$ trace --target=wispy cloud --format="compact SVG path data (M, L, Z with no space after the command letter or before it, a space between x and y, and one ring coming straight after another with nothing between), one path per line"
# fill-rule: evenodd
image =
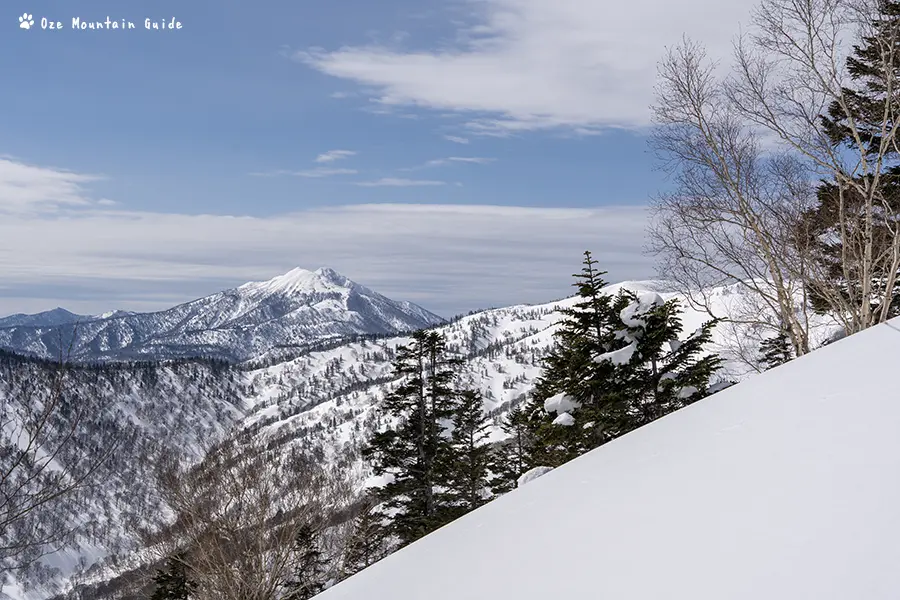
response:
M593 209L535 208L496 206L379 204L323 208L273 216L167 214L104 208L87 198L77 208L47 215L25 211L0 218L0 314L37 311L62 305L82 313L98 313L113 308L136 310L159 309L248 281L268 278L296 267L330 266L389 296L414 301L447 316L475 308L544 301L570 294L571 277L585 249L592 249L612 281L653 276L652 264L642 251L646 214L642 207L608 207ZM23 194L29 197L61 180L83 182L80 175L36 166ZM0 189L9 189L19 165L0 167Z
M449 135L445 135L444 138L449 141L460 144L469 144L469 139L464 137Z
M317 49L293 53L293 58L321 72L359 84L362 90L374 90L374 100L383 106L427 108L464 115L472 135L499 135L557 127L587 132L606 127L642 127L648 124L657 64L666 45L677 43L684 34L706 42L713 56L730 56L732 35L737 34L753 3L734 0L714 3L703 0L672 2L648 0L615 3L579 0L466 0L470 21L457 25L457 44L429 50L399 51L396 44L344 47L330 52Z
M429 161L429 166L439 166L454 163L488 164L493 162L497 159L485 157L447 157L449 158Z
M309 178L322 178L340 175L347 175L356 174L358 171L354 169L340 168L332 168L318 167L313 169L292 171L294 170L279 170L264 172L251 173L252 176L267 177L290 176Z
M393 178L387 177L376 180L355 183L357 186L366 187L406 187L429 186L441 186L446 185L446 182L434 180L424 180L400 178Z
M415 167L410 167L399 169L402 171L415 171L435 167L450 165L456 163L482 164L481 165L489 164L495 161L497 159L484 157L448 157L446 158L430 160L423 164Z
M74 173L69 171L32 165L21 162L12 157L1 157L0 162L0 213L15 213L56 211L66 207L85 207L104 202L103 200L93 200L85 186L92 182L103 180L101 176Z
M357 154L357 151L343 150L332 150L316 156L315 163L326 163L351 157Z

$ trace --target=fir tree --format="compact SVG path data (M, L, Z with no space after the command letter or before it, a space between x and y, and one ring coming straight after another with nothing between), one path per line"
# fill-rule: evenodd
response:
M824 130L835 146L854 149L870 157L870 165L882 151L884 159L880 172L873 172L855 180L865 189L876 187L876 205L883 205L890 210L876 210L872 216L874 220L872 231L864 231L864 215L866 202L855 186L844 185L842 190L836 183L823 183L817 191L817 206L806 213L800 227L800 232L817 251L817 255L826 261L829 281L846 299L862 297L862 280L866 277L875 297L887 297L889 302L888 318L900 315L900 280L895 281L892 290L887 290L890 261L877 261L875 273L845 261L840 231L846 239L872 239L874 256L890 251L898 224L895 216L900 212L900 167L895 163L899 157L895 145L882 150L884 132L890 132L900 124L896 122L896 83L900 75L900 0L880 0L873 26L874 35L863 38L846 60L848 73L855 86L843 88L844 105L835 100L821 118ZM825 313L829 304L812 289L810 295L814 308ZM879 311L882 307L874 300L872 309Z
M460 401L452 416L453 430L451 436L449 460L445 466L449 481L449 492L456 514L460 516L486 503L485 493L489 486L489 471L491 464L491 447L487 444L489 421L487 416L484 412L482 396L477 392L466 390L460 394Z
M346 578L362 570L378 561L388 554L385 528L383 524L384 518L373 499L367 499L360 512L353 520L353 527L343 553L341 569L341 578Z
M821 117L824 129L835 144L845 144L858 149L855 130L868 153L877 154L883 142L882 133L895 127L891 114L885 119L885 101L888 93L896 94L898 90L892 89L900 74L900 0L878 0L878 13L873 23L875 35L864 37L861 44L854 45L852 54L846 58L847 69L852 81L857 84L857 88L843 88L843 94L848 110L844 109L836 99L830 104L826 114ZM852 115L852 124L848 117L847 112ZM885 47L893 42L893 48Z
M293 577L285 584L286 600L307 600L324 590L325 563L319 546L317 533L310 524L304 524L298 532L294 545L294 557L296 564Z
M159 569L153 579L155 588L149 600L189 600L193 591L197 589L197 584L188 578L184 555L180 554L167 558L164 569Z
M535 466L556 467L605 442L605 426L595 421L579 418L600 409L600 404L615 402L615 396L608 387L612 370L611 365L595 362L592 358L600 354L622 348L625 344L615 336L613 325L616 312L624 307L620 298L614 298L602 291L606 284L602 277L605 273L598 270L590 252L585 252L582 271L574 276L576 280L577 298L573 305L559 311L565 316L554 336L554 347L544 361L544 373L537 382L530 402L525 408L534 442L530 450L530 462ZM563 427L553 422L558 415L549 415L545 408L547 402L564 396L568 403L585 409L568 411L577 423Z
M528 415L524 407L520 405L509 410L504 417L501 427L509 437L496 447L493 454L491 487L491 491L497 495L503 494L516 488L518 480L522 475L534 466L532 462L534 443L529 423Z
M363 454L370 460L375 474L392 476L391 481L376 490L377 498L392 515L391 531L404 546L445 524L449 518L449 499L446 494L446 473L439 468L450 454L449 442L444 435L443 423L452 418L455 406L455 393L453 385L459 360L449 357L444 339L437 332L422 331L414 333L412 344L398 348L394 369L403 379L398 389L384 398L381 410L397 424L393 428L376 434Z
M767 370L786 363L793 359L793 355L786 331L780 331L778 335L764 340L760 345L760 354L759 361L764 370Z
M578 276L579 298L572 308L565 311L566 316L555 338L556 345L546 362L546 370L527 409L533 442L529 458L530 466L556 466L703 397L707 392L710 378L721 363L718 357L703 354L703 346L709 342L715 322L711 321L683 341L678 339L683 330L677 301L664 302L655 294L638 295L624 290L614 297L604 293L590 254L586 252L583 273Z
M680 308L677 299L664 302L657 294L638 295L628 292L623 295L630 300L629 304L620 314L621 327L617 334L629 342L630 357L627 362L621 361L613 373L615 392L624 396L622 404L628 409L617 416L622 419L617 432L618 436L644 425L707 396L710 379L721 364L721 358L704 352L704 348L710 341L716 321L709 321L683 340L679 339L683 331ZM594 360L613 361L612 357L600 356Z

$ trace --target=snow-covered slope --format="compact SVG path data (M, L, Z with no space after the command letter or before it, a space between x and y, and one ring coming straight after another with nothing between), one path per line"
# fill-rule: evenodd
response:
M243 416L243 399L247 395L241 374L227 365L203 361L182 361L163 364L78 366L67 369L61 383L62 395L42 438L48 449L63 448L55 458L61 464L75 466L113 452L101 465L94 485L85 487L76 501L54 504L52 517L75 529L77 545L45 557L43 564L59 572L38 573L17 585L0 579L0 598L36 600L50 597L69 576L98 560L122 550L127 553L134 547L136 530L159 512L154 470L157 458L167 449L176 448L195 460L202 459L206 446L222 438ZM26 407L43 406L52 398L59 382L56 369L50 364L0 351L0 401L13 419L20 419ZM0 443L0 452L9 450ZM0 531L0 542L6 532Z
M248 371L250 395L247 399L249 413L242 426L306 444L311 440L333 456L347 461L376 428L384 426L376 409L378 401L397 384L390 365L397 347L411 341L408 337L399 336L370 341L353 342L307 353L295 359ZM493 440L502 439L499 423L505 411L528 393L541 373L542 360L552 347L554 334L562 316L559 309L573 305L572 298L537 306L523 305L489 310L471 315L438 328L448 342L448 349L463 358L462 379L469 387L483 391L486 410L494 415ZM727 359L725 366L715 379L740 381L753 372L746 360L757 356L761 332L746 326L736 327L722 324L714 332L711 349ZM734 307L747 301L746 293L738 286L708 290L716 316L725 318ZM689 308L682 298L684 338L710 319L710 314ZM626 282L608 286L604 291L614 295L624 288L636 292L660 291L668 287L662 282ZM822 319L813 332L816 345L832 336L834 329ZM681 298L677 293L661 292L663 299Z
M900 396L893 373L900 358L900 319L857 334L733 387L634 432L561 467L428 536L321 594L321 600L439 600L511 598L516 600L577 599L655 600L662 598L701 600L741 600L814 598L818 600L894 600L900 593L900 511L900 435Z
M55 309L30 315L22 314L17 314L0 318L0 328L21 326L30 327L51 327L60 325L73 323L90 318L85 316L72 313L62 308Z
M12 317L0 320L0 348L50 358L68 353L73 334L71 359L89 361L139 359L157 360L193 356L203 356L237 361L252 358L275 348L300 346L325 339L364 334L382 334L408 331L440 323L443 319L411 303L394 301L352 281L328 268L321 268L313 272L298 268L266 282L253 282L157 313L130 313L117 311L95 317L81 318L66 312Z
M204 375L202 384L197 377L169 375L169 367L148 365L139 367L116 366L116 385L104 383L101 396L111 402L118 394L122 399L116 423L121 427L138 428L143 439L165 445L175 438L179 444L195 445L192 435L214 438L201 430L205 424L243 429L281 443L304 447L332 464L365 477L367 469L358 452L374 431L388 424L377 409L379 400L398 383L391 369L396 348L411 341L406 336L351 341L328 340L304 351L293 350L294 358L281 360L282 349L274 348L249 363L222 368L220 376ZM449 349L464 359L461 376L468 385L483 392L486 408L494 416L493 440L503 437L498 424L506 410L529 393L541 372L541 361L552 346L553 336L561 317L558 309L573 304L572 298L537 306L522 305L490 310L470 315L437 328L446 337ZM297 295L321 283L299 271L296 277L285 277L261 284L249 284L237 290L249 302L276 294ZM753 342L755 333L745 328L733 331L724 327L715 333L716 351L724 352L729 361L728 379L742 379L748 368L732 355L733 341ZM747 299L739 287L710 290L717 316L727 316L734 305ZM683 317L685 337L710 318L707 314L686 308ZM667 286L656 282L628 282L607 287L610 294L624 287L634 291L660 291ZM135 476L132 453L116 464L118 482ZM103 548L128 547L128 535L117 526ZM111 520L120 518L115 509L106 516L108 500L97 497L95 512ZM96 583L116 571L98 567L88 578ZM829 328L822 323L815 336L820 340L829 336ZM41 591L25 596L28 600L44 600L47 596ZM226 389L231 397L237 392L241 398L222 403ZM116 485L107 488L109 498L121 493ZM87 557L88 563L105 552L93 552ZM86 383L85 395L96 383ZM678 296L663 292L665 300ZM173 424L168 415L179 415ZM134 511L146 510L135 503Z

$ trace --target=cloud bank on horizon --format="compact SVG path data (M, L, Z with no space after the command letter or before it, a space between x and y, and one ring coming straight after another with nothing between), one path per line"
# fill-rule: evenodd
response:
M647 218L643 207L551 208L476 205L370 204L317 208L271 216L165 213L127 210L93 198L89 185L93 176L1 158L0 167L0 270L5 274L0 286L0 314L41 311L60 306L76 312L96 314L115 308L127 310L158 310L252 280L268 279L298 266L311 269L326 265L392 298L412 301L445 316L493 306L550 301L570 294L571 274L577 271L583 250L591 249L613 280L652 276L652 262L640 252Z
M31 119L48 125L39 135L31 125L2 150L27 152L32 163L0 155L0 314L40 311L60 305L81 313L160 309L251 280L266 279L295 267L329 266L393 298L411 300L445 316L478 308L550 300L569 294L584 249L593 250L612 281L653 277L652 260L642 252L647 214L640 204L650 188L641 132L648 126L657 59L685 34L706 43L712 57L728 56L733 37L746 22L752 3L736 0L719 2L642 0L605 4L592 0L455 0L423 7L423 18L390 17L409 12L391 3L371 15L361 9L358 24L378 20L382 33L336 27L347 15L325 11L312 36L326 47L306 48L291 19L259 23L227 79L208 78L190 94L213 94L195 103L202 114L148 103L133 80L130 99L119 103L147 122L167 123L177 115L178 137L134 140L134 156L100 136L81 138L52 119L72 119L65 106L89 114L110 109L87 88L77 93L27 82L23 95L10 94L10 106L31 110L30 96L56 98L58 110ZM145 61L168 84L199 80L150 52ZM207 33L210 52L225 65L234 39ZM295 97L281 83L287 71L303 81ZM118 55L79 47L97 60ZM20 35L7 57L28 49ZM283 5L280 9L298 19L303 7ZM305 49L277 52L283 41ZM386 41L346 43L346 30L357 39ZM45 164L80 165L72 171ZM217 122L214 137L202 127ZM254 67L251 78L240 69Z

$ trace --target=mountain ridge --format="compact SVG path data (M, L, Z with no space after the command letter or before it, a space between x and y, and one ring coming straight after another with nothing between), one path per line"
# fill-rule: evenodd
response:
M47 358L65 356L74 361L162 360L195 356L215 358L238 362L252 358L279 344L308 342L364 334L400 333L442 323L445 319L410 302L393 300L351 280L330 268L323 267L313 271L297 268L266 281L251 282L160 311L144 313L114 311L97 316L83 317L62 309L31 315L16 315L0 319L0 347L16 352Z
M399 347L410 342L408 334L360 336L354 340L324 339L286 357L272 350L254 360L221 368L224 376L205 376L205 365L146 365L129 374L127 365L121 364L116 387L101 386L103 401L115 404L115 398L126 397L132 409L117 411L116 426L135 431L145 439L163 441L175 435L188 445L193 443L183 425L192 421L198 424L216 422L221 429L205 438L209 443L226 434L265 438L277 449L298 449L312 454L316 459L371 483L369 469L359 452L372 434L390 424L378 408L380 400L402 382L391 366ZM542 361L552 347L554 335L564 314L559 311L578 301L575 297L542 304L524 304L475 312L434 327L447 341L448 351L462 359L460 385L483 392L485 411L491 416L490 439L497 442L505 437L499 422L508 409L526 399L542 371ZM92 567L72 580L73 571L64 569L54 580L55 584L78 581L83 585L98 585L123 573L116 550L129 545L124 531L100 552L81 548ZM687 306L680 294L664 291L665 282L623 282L603 288L608 295L625 288L635 292L659 292L664 299L682 299L685 337L711 317ZM725 354L727 370L721 379L742 380L741 361L727 352L732 332L724 328L715 330L712 350ZM728 316L729 307L745 298L746 292L736 285L710 290L718 316ZM161 424L141 417L139 410L151 410L155 416L182 411L177 423ZM123 482L146 477L129 462L117 480ZM820 323L816 330L817 344L829 336L829 326ZM48 593L13 595L18 600L46 600ZM120 492L113 489L98 495L98 514L107 497ZM755 337L751 329L737 331L744 342ZM218 401L222 397L232 397L235 401L224 404ZM202 389L196 385L198 377L205 381ZM163 384L143 384L158 378ZM23 382L34 377L17 378Z

